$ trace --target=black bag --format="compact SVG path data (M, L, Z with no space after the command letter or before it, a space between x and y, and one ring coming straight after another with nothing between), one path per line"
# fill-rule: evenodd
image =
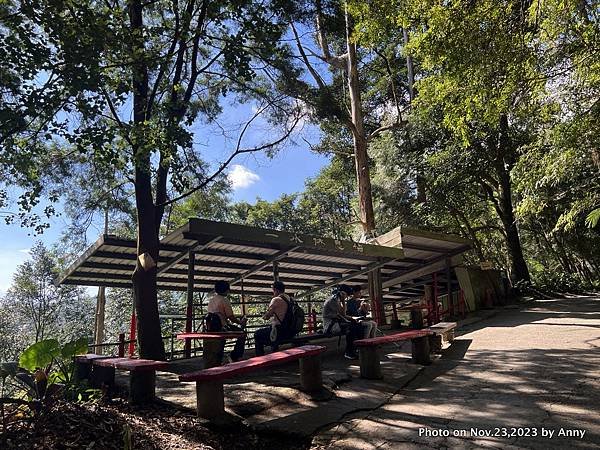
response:
M281 324L281 330L285 338L291 338L295 336L303 330L305 319L305 313L298 303L286 295L279 296L287 303L287 309L283 320L280 320Z
M221 320L218 314L214 313L209 313L204 317L205 331L210 332L218 332L222 331L223 327Z

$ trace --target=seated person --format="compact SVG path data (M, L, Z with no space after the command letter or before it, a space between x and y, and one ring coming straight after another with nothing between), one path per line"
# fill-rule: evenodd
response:
M352 295L346 302L346 313L347 315L355 318L360 317L359 321L363 329L363 336L366 338L375 337L375 333L377 325L374 321L366 319L370 309L370 305L362 299L362 288L359 284L352 287L353 292Z
M358 357L354 348L354 340L362 337L362 328L355 319L345 314L343 303L352 293L350 286L342 284L337 287L333 292L332 297L325 301L323 308L323 330L324 334L335 333L333 334L345 333L346 337L346 344L345 357L349 359L357 359Z
M286 338L286 334L281 325L287 312L288 307L289 297L285 292L285 286L283 282L279 281L275 281L272 286L273 296L266 312L263 316L264 320L271 320L271 326L258 329L254 334L255 342L255 351L257 356L261 356L265 354L265 345L270 345L273 351L277 351L279 346L279 342Z
M230 290L230 286L228 282L224 281L217 281L215 284L215 294L209 299L207 307L207 314L205 318L206 327L206 331L222 332L231 331L244 331L246 323L246 317L237 318L234 314L227 296ZM232 361L236 361L242 358L244 352L246 333L237 339L233 350L229 355ZM225 342L223 340L223 351L221 349L220 360L223 356Z

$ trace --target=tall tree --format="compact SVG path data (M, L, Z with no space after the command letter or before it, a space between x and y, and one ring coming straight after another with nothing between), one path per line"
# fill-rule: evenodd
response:
M274 148L288 137L299 119L288 99L279 95L270 95L271 80L260 71L274 66L297 77L286 46L280 42L294 8L293 2L276 0L257 4L249 0L216 2L193 0L145 2L140 0L114 1L102 4L90 1L67 4L43 1L10 3L3 11L3 26L20 38L16 50L3 48L11 64L9 71L16 81L9 96L15 100L7 106L3 121L2 170L11 173L11 181L24 187L30 205L36 203L45 186L44 169L54 167L57 161L67 166L73 154L85 155L97 170L116 167L123 168L134 187L137 224L137 265L132 277L138 321L140 356L159 359L164 357L158 313L156 280L161 226L166 207L215 180L236 154ZM194 145L194 137L200 134L202 121L215 121L222 109L220 100L226 97L243 101L259 98L259 111L247 120L230 155L211 175ZM292 116L278 138L244 148L252 123L261 115ZM19 105L34 103L33 96L43 103L52 103L41 117L34 109L24 109ZM34 46L35 54L19 51ZM53 89L46 98L44 83ZM35 39L26 35L35 29Z

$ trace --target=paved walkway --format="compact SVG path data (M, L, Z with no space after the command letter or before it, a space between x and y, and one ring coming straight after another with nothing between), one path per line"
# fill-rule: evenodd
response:
M313 440L313 449L351 449L456 448L600 448L600 298L578 298L531 302L520 309L506 309L487 319L463 328L452 346L443 357L417 375L415 379L378 408L349 415L337 424L321 430Z

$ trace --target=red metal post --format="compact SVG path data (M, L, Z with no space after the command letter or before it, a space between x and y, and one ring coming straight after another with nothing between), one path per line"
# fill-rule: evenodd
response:
M461 288L459 294L459 309L462 317L464 318L465 316L465 307L464 292Z
M132 357L134 355L135 351L136 332L137 328L137 322L135 310L132 313L130 324L130 334L129 353L129 357Z
M307 322L308 326L308 331L309 333L313 333L314 327L312 313L311 315L312 309L310 301L308 304L308 309L309 313Z
M119 337L118 352L118 357L124 357L125 353L125 333L120 333L118 339Z

